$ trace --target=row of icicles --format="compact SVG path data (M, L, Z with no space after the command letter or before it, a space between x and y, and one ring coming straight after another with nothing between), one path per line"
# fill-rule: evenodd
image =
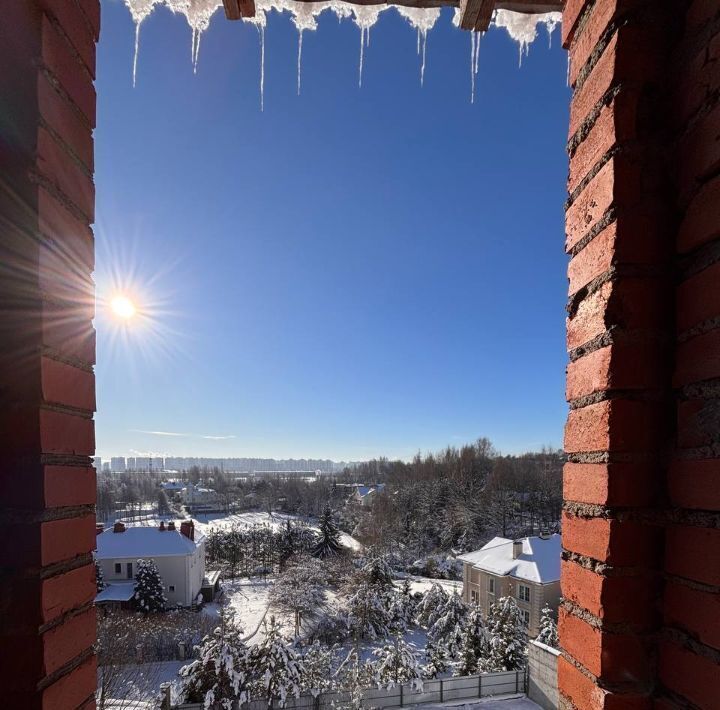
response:
M254 17L242 19L258 28L260 40L260 105L263 110L264 94L265 30L269 11L289 12L298 31L297 76L297 93L301 92L301 77L303 32L317 30L317 17L326 10L333 12L339 20L351 18L360 30L359 86L362 86L364 54L370 42L370 31L381 13L392 6L417 31L417 51L420 63L420 82L423 86L426 63L427 35L440 17L440 8L413 8L400 5L357 5L341 0L324 0L317 2L306 2L302 0L255 0L256 12ZM124 0L135 22L135 43L133 63L133 87L136 81L141 25L157 5L165 5L175 12L185 16L192 31L191 57L193 70L197 70L201 38L215 12L222 7L222 0ZM549 38L561 19L561 13L527 14L497 9L491 25L504 28L519 45L520 64L531 43L536 39L539 25L545 25ZM470 32L471 51L470 62L471 84L471 103L474 103L476 78L479 67L479 50L481 33ZM460 11L456 8L453 22L457 27L460 22Z

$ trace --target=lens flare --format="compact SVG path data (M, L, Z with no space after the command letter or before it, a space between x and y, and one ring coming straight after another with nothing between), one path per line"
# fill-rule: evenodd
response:
M137 310L135 305L129 297L121 295L113 297L110 303L110 307L114 315L119 318L125 320L129 320L136 314Z

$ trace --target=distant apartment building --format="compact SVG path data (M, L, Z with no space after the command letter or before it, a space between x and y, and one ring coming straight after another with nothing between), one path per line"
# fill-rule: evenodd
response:
M202 589L205 576L205 553L203 536L196 535L193 521L181 521L179 527L173 522L150 526L127 527L121 522L97 535L96 559L102 569L106 587L96 596L96 603L102 604L123 605L131 603L134 592L134 581L137 570L137 560L154 560L162 581L169 606L190 606L195 602Z
M561 595L560 586L561 538L559 534L528 537L516 540L499 537L494 538L479 550L462 555L458 558L463 564L463 600L470 604L478 604L486 614L494 602L501 597L512 596L518 604L530 637L535 637L539 632L541 612L545 604L557 611Z
M93 457L93 465L96 471L96 472L100 472L102 469L102 461L101 457L97 456Z
M111 461L110 463L112 473L122 473L126 471L126 461L125 457L111 457Z

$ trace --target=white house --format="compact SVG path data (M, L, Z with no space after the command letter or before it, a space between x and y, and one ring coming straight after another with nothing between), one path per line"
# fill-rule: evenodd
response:
M101 567L107 587L96 598L96 602L128 602L132 597L138 559L152 559L155 563L163 582L169 605L190 606L195 602L202 588L205 575L205 545L203 536L196 536L193 521L181 521L179 530L173 522L150 526L127 527L122 523L115 523L114 527L98 534L96 538L97 546L96 559Z
M522 613L530 636L536 636L539 630L541 611L546 604L554 610L558 608L560 597L561 536L554 534L536 536L513 540L501 537L495 537L479 550L467 553L458 557L463 563L463 599L468 603L479 605L486 614L491 604L501 597L513 596Z
M372 501L376 494L381 492L385 489L385 484L378 484L369 486L365 485L357 485L351 497L351 501L362 506L367 506L371 505Z
M204 487L188 483L181 494L184 503L189 511L198 512L211 512L217 509L220 504L220 499L217 493L214 489Z

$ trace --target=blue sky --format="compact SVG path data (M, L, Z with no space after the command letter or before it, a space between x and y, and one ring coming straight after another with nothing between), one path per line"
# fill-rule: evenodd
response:
M189 29L183 18L159 8L142 26L136 88L132 87L133 24L121 0L104 0L97 80L96 181L97 283L101 299L123 286L152 317L151 328L132 321L121 330L99 303L97 447L103 457L141 453L211 456L323 457L350 460L382 455L402 457L487 436L505 453L560 444L564 417L564 310L566 286L563 246L567 115L566 58L556 30L551 49L544 31L518 68L518 49L503 30L493 29L483 39L475 105L470 104L470 37L451 25L451 11L445 11L428 38L425 86L420 88L415 32L392 10L382 14L366 51L362 90L358 88L359 30L349 21L321 15L318 31L304 34L302 94L296 95L297 34L288 16L271 15L266 32L265 110L259 111L259 46L257 30L217 13L202 40L197 75L192 73Z

